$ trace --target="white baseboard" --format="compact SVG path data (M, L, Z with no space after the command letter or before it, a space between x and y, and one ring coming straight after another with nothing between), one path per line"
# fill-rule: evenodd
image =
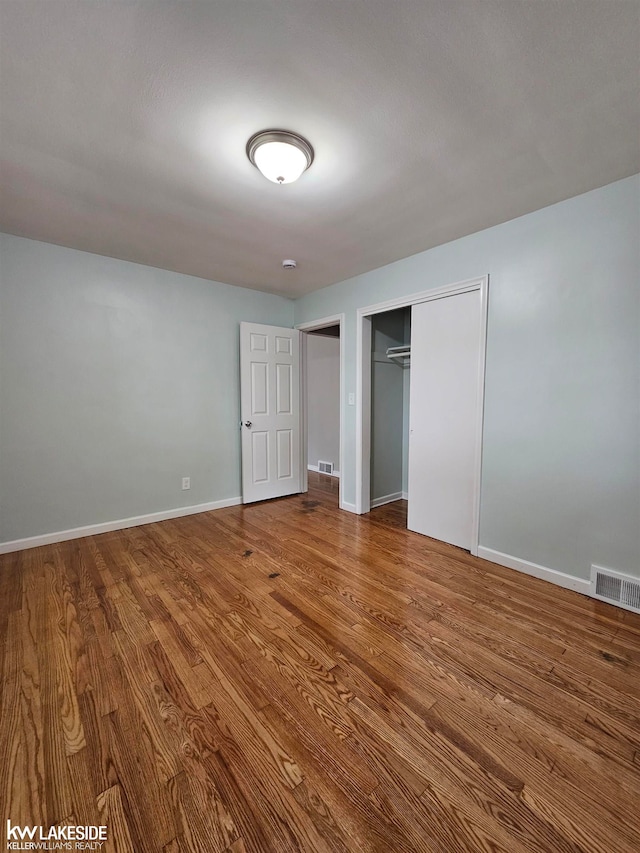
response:
M197 505L177 508L154 513L86 526L0 543L0 554L8 553L89 536L128 528L209 511L231 506L239 505L242 501L241 496Z
M318 466L313 466L315 465L308 464L307 468L311 471L318 473L326 473L324 472L319 472ZM329 476L333 476L339 478L340 476L340 472L335 470L330 474L326 474Z
M402 499L404 500L408 500L408 493L407 491L403 491L402 494Z
M552 583L556 585L590 596L591 586L590 581L583 579L509 555L492 549L478 546L478 557Z
M399 492L387 495L377 498L370 500L370 508L372 509L383 505L389 503L399 500L403 499L403 492Z
M340 507L341 509L352 513L357 514L356 504L350 503L343 501Z

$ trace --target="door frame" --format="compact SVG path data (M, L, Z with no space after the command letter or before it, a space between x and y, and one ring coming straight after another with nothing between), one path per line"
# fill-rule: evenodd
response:
M345 432L344 423L345 361L345 314L341 313L295 325L295 328L302 332L300 339L300 372L301 386L300 393L301 407L301 462L302 492L308 492L308 417L307 394L307 333L339 324L340 332L339 340L340 344L339 415L339 508L344 510L343 501L343 484L345 456L344 451L344 436Z
M475 429L474 488L474 511L471 554L477 555L479 539L480 495L481 490L483 421L489 278L488 274L480 277L459 282L378 303L357 309L356 328L356 514L367 514L370 510L371 426L371 349L372 317L377 314L421 303L479 290L481 297L481 333L480 346L481 350L477 390L477 415Z

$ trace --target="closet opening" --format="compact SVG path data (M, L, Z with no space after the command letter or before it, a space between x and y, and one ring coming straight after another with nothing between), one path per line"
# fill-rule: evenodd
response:
M370 509L408 498L409 413L411 321L411 308L405 307L373 315L371 322L371 443L370 466Z
M407 499L407 529L458 546L476 555L478 550L486 330L488 297L488 275L357 310L356 458L356 513L361 514L388 503Z

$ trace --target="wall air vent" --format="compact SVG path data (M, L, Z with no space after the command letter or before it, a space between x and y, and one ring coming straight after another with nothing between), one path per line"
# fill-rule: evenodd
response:
M591 565L591 594L596 598L640 614L640 578L637 578L597 566Z
M333 474L333 462L318 461L318 472L328 474Z

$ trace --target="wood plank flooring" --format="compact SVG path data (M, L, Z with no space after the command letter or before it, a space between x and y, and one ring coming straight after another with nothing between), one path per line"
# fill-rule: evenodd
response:
M337 510L337 480L313 474L308 495L178 519L0 557L0 818L3 842L6 825L107 824L109 841L104 849L118 853L391 851L484 851L566 853L637 853L640 849L640 617L472 557L458 549L406 531L406 503L384 506L361 518Z

